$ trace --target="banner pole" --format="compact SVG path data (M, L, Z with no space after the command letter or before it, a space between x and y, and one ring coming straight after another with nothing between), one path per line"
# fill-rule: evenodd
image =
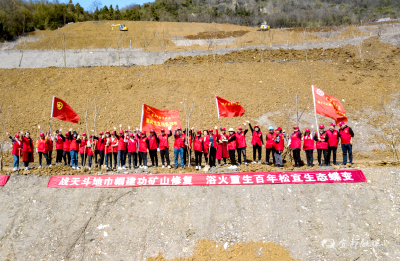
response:
M140 131L142 131L143 120L144 112L144 103L142 106L142 113L141 120Z
M51 113L50 122L50 133L51 135L52 121L53 116L54 102L55 96L53 96L52 103Z
M314 87L312 84L312 90L314 105L314 109L315 115L316 125L318 137L319 137L319 127L317 117L316 109L315 100L315 96Z
M219 107L218 103L217 96L215 96L216 100L217 112L219 122L219 126L221 130L221 126L219 112Z

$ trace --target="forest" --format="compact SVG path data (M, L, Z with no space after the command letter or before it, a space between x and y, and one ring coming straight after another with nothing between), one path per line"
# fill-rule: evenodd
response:
M400 0L257 0L158 0L141 5L133 4L121 8L117 5L103 6L99 0L94 0L87 11L77 2L62 3L57 0L52 1L38 0L0 0L0 40L10 40L27 32L38 30L53 30L72 22L79 22L97 20L117 20L185 22L226 23L249 26L256 26L265 20L272 28L281 27L315 27L356 24L370 22L378 18L389 17L393 19L399 17L400 7Z

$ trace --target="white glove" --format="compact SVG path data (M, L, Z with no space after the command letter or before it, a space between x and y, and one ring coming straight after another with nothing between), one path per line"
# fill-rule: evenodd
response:
M157 151L160 152L160 150L161 149L157 148Z
M169 127L168 125L168 130L171 130L172 128L171 124Z

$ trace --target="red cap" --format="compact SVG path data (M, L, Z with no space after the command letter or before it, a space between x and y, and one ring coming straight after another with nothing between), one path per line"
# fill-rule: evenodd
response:
M198 130L197 133L200 134L201 134L201 130Z
M345 125L345 123L344 122L340 122L339 125L340 126Z
M129 132L129 130L125 130L125 132Z
M278 127L274 130L277 131L282 131L282 128L280 127Z
M121 131L120 129L119 134L123 134L124 133L122 129Z
M320 125L319 127L320 129L324 129L326 127L324 125Z
M40 133L40 137L44 137L45 136L44 133Z
M213 132L213 129L209 129L208 132Z
M225 131L226 130L223 126L221 129L221 131Z
M52 132L49 130L46 132L49 134Z
M299 129L299 125L298 127L297 125L292 128L294 129Z
M330 126L335 126L335 123L331 123Z
M306 128L305 131L306 132L310 132L310 129Z
M255 127L259 128L259 125L255 125L254 128L257 128Z
M106 131L106 134L110 134L110 131Z
M238 129L241 130L244 128L241 126L239 126Z
M86 135L85 131L83 134L82 132L82 136L86 136Z
M94 137L92 136L94 135L90 134L90 138Z
M129 136L132 137L135 135L133 133L129 133Z
M177 130L183 130L181 128L177 128Z
M19 138L19 134L15 134L15 138Z
M161 129L161 132L165 132L165 130L163 129Z
M68 136L69 136L69 132L66 132L65 135Z
M111 134L115 135L116 133L116 131L112 131Z
M146 131L142 131L141 134L144 135L146 134Z
M99 135L102 135L105 134L101 131L100 133L99 131Z

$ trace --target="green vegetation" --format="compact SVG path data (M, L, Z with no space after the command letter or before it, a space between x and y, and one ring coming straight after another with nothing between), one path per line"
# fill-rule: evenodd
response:
M25 1L21 0L0 0L0 40L6 40L33 30L52 30L71 22L77 22L95 20L119 20L152 21L197 22L206 22L227 23L250 26L255 26L266 20L271 27L321 26L344 25L370 21L377 18L386 17L396 18L400 12L400 0L277 0L240 0L235 2L226 0L159 0L141 5L131 5L120 9L117 5L101 6L101 2L97 0L93 1L90 11L86 11L77 3L75 4L70 0L68 4L61 3L57 0L52 1L38 0Z

